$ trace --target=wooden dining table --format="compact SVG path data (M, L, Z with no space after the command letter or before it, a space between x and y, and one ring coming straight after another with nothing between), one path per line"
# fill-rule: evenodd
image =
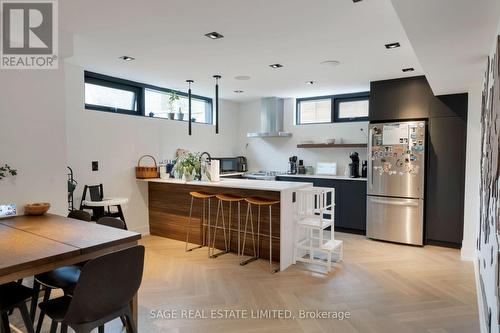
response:
M95 224L91 222L86 222L52 214L46 214L41 216L18 216L4 219L0 219L0 284L6 283L38 274L63 266L80 263L115 251L137 245L141 235L137 233ZM132 313L136 326L138 322L138 300L136 294L131 302Z

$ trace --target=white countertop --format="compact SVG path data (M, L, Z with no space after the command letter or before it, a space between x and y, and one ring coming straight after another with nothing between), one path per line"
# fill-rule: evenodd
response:
M203 186L223 187L269 191L280 191L294 190L312 186L312 183L300 182L274 181L243 179L228 179L222 179L218 182L196 181L191 181L187 182L180 179L144 179L139 181L160 183L181 184Z
M352 178L345 176L322 175L314 175L294 174L296 175L288 174L285 174L277 176L279 177L283 177L304 178L311 178L326 179L341 180L362 181L367 181L367 178Z

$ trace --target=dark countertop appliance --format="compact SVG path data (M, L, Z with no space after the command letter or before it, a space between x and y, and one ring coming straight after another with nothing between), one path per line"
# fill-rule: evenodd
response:
M356 152L351 152L350 157L352 161L353 162L349 164L349 177L352 178L358 178L360 177L359 170L359 165L360 161L359 158L359 154Z
M214 160L219 160L220 162L220 172L221 174L234 172L247 172L247 161L246 157L242 156L239 156L235 157L212 158L210 159Z
M291 156L289 159L289 165L288 174L297 174L297 165L298 157L296 156Z

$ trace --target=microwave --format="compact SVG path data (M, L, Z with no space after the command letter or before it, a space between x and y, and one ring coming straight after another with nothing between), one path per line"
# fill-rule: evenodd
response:
M243 156L237 156L239 157L223 158L211 158L214 160L219 160L220 164L220 172L221 174L234 172L246 172L247 170L247 161L245 157Z

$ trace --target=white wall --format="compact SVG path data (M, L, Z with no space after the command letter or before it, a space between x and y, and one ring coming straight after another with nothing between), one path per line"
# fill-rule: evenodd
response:
M147 184L135 179L134 167L142 154L150 154L159 159L173 159L176 148L183 148L193 151L207 151L214 155L234 156L239 152L237 140L238 104L221 100L220 111L220 134L216 135L214 126L193 123L193 134L190 138L187 133L187 123L154 118L131 116L88 110L84 110L84 77L83 68L68 64L66 74L67 96L66 115L68 164L73 168L75 178L79 184L75 192L75 205L79 205L84 185L103 183L105 196L125 197L129 198L129 204L123 208L129 228L144 233L148 233ZM99 171L91 172L91 161L99 161Z
M368 122L339 123L333 124L294 125L295 105L295 99L289 98L285 100L284 129L294 135L290 138L247 138L245 133L260 131L260 100L240 104L240 125L239 135L242 149L241 153L248 158L249 171L263 170L286 171L288 166L288 158L293 155L297 155L299 159L303 159L305 165L311 165L315 167L317 162L337 162L337 175L343 175L345 169L350 162L349 155L350 151L358 151L361 160L366 160L367 148L317 149L297 149L297 144L305 140L323 141L330 138L335 138L338 142L342 138L345 143L367 143L367 138L364 133L367 133ZM361 127L365 132L360 131Z
M481 111L482 89L482 83L478 82L470 88L468 92L468 108L467 131L466 158L465 192L464 205L464 224L463 239L461 251L461 256L463 260L474 260L476 256L476 238L480 215L480 204L479 199L480 177L481 137Z
M499 311L498 278L498 268L500 264L497 255L500 250L498 240L498 231L492 223L489 239L481 229L480 216L481 212L479 190L481 179L480 157L482 153L481 130L481 92L483 88L484 81L481 80L470 89L469 93L474 96L469 109L469 117L473 116L474 120L469 118L468 130L473 131L468 133L469 139L467 149L467 167L472 169L467 171L466 189L472 192L466 194L464 237L464 248L466 240L470 250L462 249L462 257L472 255L476 276L477 293L480 325L482 333L490 332L495 333L500 332L500 325L498 315ZM496 51L498 35L500 35L500 21L499 21L496 34L492 41L492 50L489 55L491 60ZM475 250L476 238L473 245L469 238L473 235L481 239L481 250ZM488 329L487 322L488 313L491 313L491 329ZM492 76L490 74L488 90L493 84ZM490 208L486 215L498 213ZM489 98L499 98L490 94ZM484 69L486 73L486 58ZM495 222L494 218L490 220ZM478 237L481 232L482 236ZM484 290L484 298L482 292Z
M2 70L0 76L0 164L8 164L19 171L17 176L0 180L0 203L16 203L20 209L19 214L23 214L23 206L28 203L35 202L49 202L52 206L50 212L58 214L66 214L67 210L66 200L67 196L65 125L64 101L65 97L64 74L64 66L61 65L59 70Z

